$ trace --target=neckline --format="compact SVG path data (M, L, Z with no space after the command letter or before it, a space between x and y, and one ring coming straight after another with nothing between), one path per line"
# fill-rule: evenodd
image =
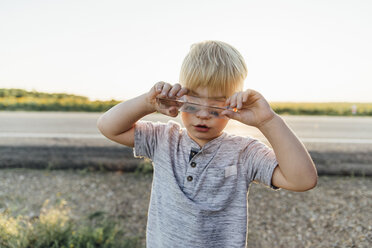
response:
M219 136L209 141L203 146L202 147L195 141L190 137L186 128L185 127L184 131L186 134L186 139L191 143L191 147L197 148L200 151L205 151L209 149L209 148L214 146L217 144L221 143L221 141L225 138L227 134L226 132L221 132L223 133Z

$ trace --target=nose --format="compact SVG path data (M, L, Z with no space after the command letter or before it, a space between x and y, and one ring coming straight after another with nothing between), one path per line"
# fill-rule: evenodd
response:
M208 110L204 108L203 108L199 110L196 114L197 117L203 119L209 119L211 118L210 114Z

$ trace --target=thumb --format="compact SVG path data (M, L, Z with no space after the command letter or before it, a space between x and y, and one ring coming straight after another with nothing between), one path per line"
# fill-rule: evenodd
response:
M173 106L169 108L164 109L166 108L161 109L161 108L158 109L158 113L159 112L163 114L171 117L174 117L178 116L178 108L177 108Z
M170 108L169 108L167 112L169 112L166 114L172 117L176 117L178 114L178 109L176 107L172 107Z
M229 110L224 110L221 114L226 116L231 119L235 119L235 120L239 119L240 115L239 113Z

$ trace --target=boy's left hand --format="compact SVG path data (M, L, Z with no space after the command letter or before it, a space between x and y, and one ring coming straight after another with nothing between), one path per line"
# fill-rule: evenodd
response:
M259 128L270 120L276 115L264 97L258 92L251 89L236 93L230 97L226 101L226 105L232 108L237 108L238 111L236 112L230 110L226 110L221 113L225 115L230 118L241 122L247 125L254 126Z

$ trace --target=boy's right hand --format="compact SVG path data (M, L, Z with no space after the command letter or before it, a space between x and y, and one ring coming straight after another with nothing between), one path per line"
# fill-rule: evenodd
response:
M158 97L169 98L176 99L174 98L179 98L186 94L187 94L188 90L187 88L183 87L179 84L175 84L172 86L171 84L161 81L157 83L156 83L147 94L147 102L150 108L161 113L172 117L176 117L178 115L178 111L177 107L171 107L167 109L161 109L156 102L156 98Z

